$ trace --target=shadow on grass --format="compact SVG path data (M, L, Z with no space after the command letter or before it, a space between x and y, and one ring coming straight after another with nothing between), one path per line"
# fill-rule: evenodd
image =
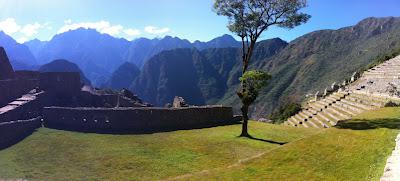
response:
M339 123L334 127L341 129L364 130L376 129L381 128L396 129L400 129L400 119L374 119L370 120L362 119L353 119L355 120L349 120L337 122Z
M270 140L263 139L259 138L256 138L250 135L243 138L247 138L253 140L260 141L273 144L283 145L289 143L287 142L278 142Z

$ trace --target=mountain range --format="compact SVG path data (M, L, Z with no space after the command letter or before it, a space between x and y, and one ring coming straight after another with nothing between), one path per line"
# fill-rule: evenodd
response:
M16 43L13 39L0 32L0 46L4 46L10 56L12 65L24 68L34 68L57 59L66 59L77 65L93 85L116 89L129 88L146 101L159 106L171 102L174 96L183 96L190 104L221 104L237 106L239 101L235 93L239 85L238 79L241 74L241 57L240 43L230 36L225 35L207 42L191 42L175 37L167 36L161 39L151 39L141 38L131 41L120 39L88 29L79 29L57 35L47 42L35 40L21 44ZM272 78L251 110L256 115L265 115L282 105L292 102L299 102L303 100L305 94L313 94L317 91L322 91L334 82L341 83L354 72L359 70L374 61L375 57L389 52L400 47L400 18L392 17L385 18L368 18L355 25L335 30L321 30L306 34L290 42L286 42L277 38L258 42L251 63L250 69L260 69L272 74Z
M282 105L304 100L306 94L314 94L318 91L322 92L334 82L339 84L350 77L355 71L359 71L374 61L377 56L388 53L400 47L400 18L390 17L386 18L368 18L353 26L343 28L336 30L322 30L309 33L288 43L280 39L273 39L258 42L251 63L250 69L258 69L271 73L272 77L267 86L260 95L252 109L253 115L261 116L269 113ZM238 109L239 101L235 93L239 85L239 81L241 65L240 48L213 48L200 50L194 49L176 49L162 52L146 62L141 71L130 86L132 90L147 101L160 106L171 101L174 95L178 95L187 98L189 103L196 104L218 104L233 105Z

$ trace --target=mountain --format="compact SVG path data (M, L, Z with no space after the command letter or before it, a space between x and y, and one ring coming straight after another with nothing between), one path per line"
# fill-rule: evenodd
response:
M125 57L127 61L133 63L139 67L142 67L145 62L152 57L157 54L161 52L166 50L170 50L180 48L191 48L192 44L187 40L180 39L176 37L167 36L162 39L150 39L142 38L132 41L125 55L127 55Z
M204 105L210 98L221 96L224 92L224 87L219 84L221 81L218 73L200 52L195 49L176 49L174 50L164 51L158 54L146 62L140 74L131 87L131 90L147 101L159 106L163 106L167 103L172 103L174 96L180 96L185 98L188 103L196 105Z
M368 18L360 22L356 25L335 30L323 30L310 33L298 38L293 41L284 49L277 54L270 58L263 60L262 64L256 65L259 69L272 73L272 79L269 84L261 95L253 109L254 115L265 115L275 109L279 106L289 102L298 102L304 100L306 94L314 94L318 91L322 91L334 82L340 83L351 77L352 73L365 67L372 62L377 56L388 53L396 49L400 48L400 18L388 17L386 18ZM239 101L227 98L221 102L229 104L234 104Z
M22 44L17 43L13 38L4 33L4 32L0 31L0 45L2 48L3 46L6 51L8 56L9 56L10 62L15 70L30 70L35 69L35 65L37 65L36 59L30 51L28 47Z
M46 64L41 66L39 69L40 72L79 72L81 79L82 82L87 85L91 85L91 84L90 80L87 79L79 67L75 64L66 60L62 59L58 59Z
M41 41L37 39L33 39L35 40L31 40L24 43L22 44L26 45L34 56L37 57L39 53L44 47L47 43L47 41Z
M260 69L273 75L267 87L263 90L252 109L253 116L263 116L270 113L280 106L293 102L299 102L305 99L305 94L313 94L318 91L322 91L334 82L340 83L349 78L353 72L358 71L370 64L378 56L400 48L400 18L390 17L386 18L367 18L356 25L335 30L322 30L309 33L294 40L289 44L279 39L273 39L257 43L250 69ZM195 103L214 103L234 106L237 110L240 102L235 93L239 85L238 79L241 74L241 59L240 48L213 48L199 51L185 49L173 50L161 53L155 56L146 63L138 77L135 81L132 90L143 96L146 101L160 105L170 101L171 97L176 95L190 98ZM199 80L203 78L208 80L208 84L199 89ZM195 61L204 62L205 68L193 66ZM203 90L212 90L210 94L204 94ZM210 71L205 74L205 70Z
M130 86L138 76L140 73L140 71L138 67L134 64L127 62L123 64L112 74L111 78L101 87L109 88L113 89L118 90L125 88L129 88Z
M195 41L193 44L193 46L199 50L203 50L213 48L237 48L241 46L241 43L233 38L232 36L226 34L224 35L216 38L211 40L212 41L205 42Z
M200 51L195 48L190 49L177 49L161 52L146 62L140 74L131 86L131 90L136 93L145 100L159 106L162 106L172 101L175 96L180 96L185 98L189 103L198 105L215 103L223 97L230 87L235 86L238 82L240 71L240 49L236 48L216 48ZM272 56L284 48L288 44L280 39L272 39L259 42L256 47L256 51L260 54L254 58L260 58L254 61L262 60L260 57L265 58Z
M106 81L113 71L125 62L123 55L130 43L124 39L118 39L106 34L102 34L94 30L81 28L76 30L66 32L55 36L47 43L44 46L38 53L37 60L42 64L48 63L55 59L66 59L79 66L87 77L91 80L94 85L100 85Z
M92 82L96 86L104 85L106 80L109 80L115 70L121 65L126 62L132 63L141 68L145 62L160 52L180 48L194 48L195 46L187 40L175 37L167 36L161 39L158 38L152 39L141 38L131 41L115 38L106 34L102 34L92 29L85 29L82 28L70 31L56 35L49 42L42 42L38 40L33 40L25 43L33 53L40 64L44 64L56 59L66 59L71 61L81 67L83 72ZM225 35L205 43L197 42L203 45L198 48L209 47L232 47L235 41L230 35Z

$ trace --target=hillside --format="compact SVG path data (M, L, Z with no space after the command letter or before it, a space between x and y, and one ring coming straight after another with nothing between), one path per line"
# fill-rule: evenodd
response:
M360 70L373 61L377 56L388 53L400 47L400 18L389 17L387 18L369 18L362 21L354 26L344 28L337 30L325 30L313 32L300 37L289 43L289 45L277 54L258 63L252 65L272 74L272 79L257 101L256 105L252 109L255 114L260 116L269 113L281 105L291 102L298 102L304 99L306 94L314 94L318 91L322 92L326 87L330 86L333 82L342 83L345 79L349 79L353 72ZM236 96L232 96L234 90L230 89L221 103L235 106L238 101Z
M30 70L35 69L35 68L37 64L36 58L34 56L30 51L28 47L22 44L17 43L13 38L5 34L4 32L0 31L0 47L4 47L10 60L10 62L15 70Z
M219 75L211 65L199 51L195 49L176 49L169 51L165 51L157 55L148 61L144 66L140 74L131 86L131 90L136 93L145 100L159 106L163 106L167 103L171 103L176 95L184 97L188 103L196 105L201 105L205 104L206 100L223 95L224 91L224 87L220 83L221 81Z
M201 178L200 180L234 180L238 178L245 180L354 180L379 180L384 171L386 160L390 155L396 145L394 141L400 129L400 112L399 108L386 108L378 110L367 112L335 128L330 128L308 137L290 143L252 159L228 167L212 169L205 171L187 175L178 180L195 180Z
M81 81L87 85L91 85L91 84L90 80L87 79L81 70L76 64L72 63L67 60L62 59L58 59L46 64L42 65L39 69L40 72L79 72L81 79Z
M108 88L119 90L125 88L129 88L129 87L138 76L140 73L140 71L138 67L134 64L126 62L127 63L122 64L112 75L111 78L101 87Z
M175 96L181 96L187 99L188 103L200 105L205 104L213 104L220 100L228 90L228 88L237 85L240 74L240 50L236 48L214 48L201 51L194 49L178 49L161 52L146 62L140 74L131 86L130 89L145 100L159 106L163 106L167 103L170 103ZM280 39L272 39L259 42L255 51L259 53L254 58L255 63L263 59L262 58L269 57L275 54L285 47L287 43ZM116 76L119 73L115 72Z
M54 36L50 41L43 46L37 55L37 59L42 65L56 59L66 59L79 66L86 76L92 81L94 85L101 85L104 81L104 79L108 78L114 70L123 63L125 59L123 57L124 50L129 44L128 40L118 39L106 34L101 34L94 30L79 29L77 30L68 32Z

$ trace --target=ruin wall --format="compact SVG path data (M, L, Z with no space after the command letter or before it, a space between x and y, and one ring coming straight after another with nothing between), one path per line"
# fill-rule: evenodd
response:
M43 111L43 116L45 127L77 131L103 133L140 133L162 131L169 131L185 129L203 128L221 125L234 124L232 108L230 107L214 106L206 106L202 107L193 107L173 109L161 108L76 108L54 107L45 107Z
M1 150L10 146L17 143L34 132L37 128L41 127L41 118L39 117L34 119L19 121L14 121L2 123L0 123L0 150Z
M29 80L15 79L11 79L9 80L0 80L0 107L4 106L5 105L11 101L25 94L39 85L38 80Z

